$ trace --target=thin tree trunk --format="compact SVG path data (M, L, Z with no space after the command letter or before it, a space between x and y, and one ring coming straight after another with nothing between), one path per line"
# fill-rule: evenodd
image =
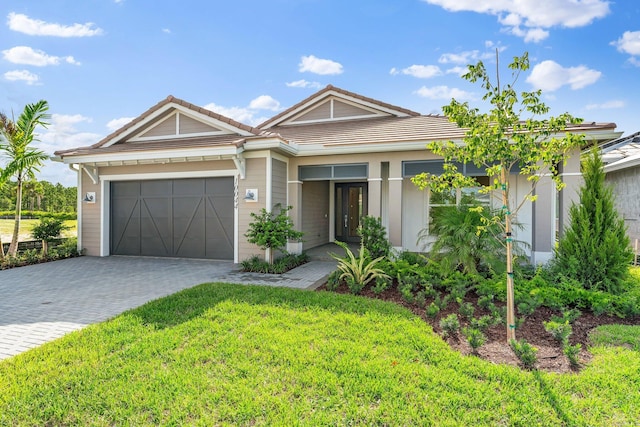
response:
M511 340L515 340L515 316L513 268L513 257L511 213L509 207L509 198L506 171L502 168L501 179L503 184L502 189L502 197L504 209L506 209L505 213L506 261L507 310L507 343Z
M5 257L4 248L2 241L1 235L0 237L0 261L3 261Z
M15 257L17 254L19 233L21 214L22 192L22 181L19 175L17 179L16 202L16 209L15 216L14 229L12 239L9 248L8 252L10 255Z

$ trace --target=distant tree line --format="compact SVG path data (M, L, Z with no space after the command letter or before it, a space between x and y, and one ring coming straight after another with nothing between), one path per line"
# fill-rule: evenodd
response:
M23 194L21 206L22 210L27 211L37 211L54 213L69 212L76 212L77 208L77 187L65 187L59 183L53 184L47 181L28 180L23 183ZM14 211L16 204L16 182L8 181L4 186L0 187L0 211Z

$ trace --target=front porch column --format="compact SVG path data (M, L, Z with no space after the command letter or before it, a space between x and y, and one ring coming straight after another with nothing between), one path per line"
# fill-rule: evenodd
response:
M290 180L287 181L288 192L287 199L287 204L293 207L289 212L289 216L292 220L294 225L294 229L298 231L302 231L302 188L303 182L298 180L298 167L290 168L289 173ZM303 250L303 242L287 242L287 251L291 253L300 254Z
M403 181L402 174L402 166L401 162L398 161L394 162L390 162L389 169L389 186L389 219L388 234L389 240L392 246L397 249L402 249L402 185Z
M555 241L556 220L555 209L555 199L556 193L555 186L547 171L541 171L542 175L537 184L534 194L537 198L532 207L533 211L532 220L532 264L545 264L552 258Z
M559 234L561 236L570 224L569 209L573 203L579 203L579 189L583 182L581 170L580 155L579 149L575 149L570 153L570 157L568 157L566 165L561 165L559 169L560 175L565 186L559 193L558 197L559 225Z
M368 215L376 217L381 217L381 189L382 185L381 170L381 166L380 162L370 162L368 168Z

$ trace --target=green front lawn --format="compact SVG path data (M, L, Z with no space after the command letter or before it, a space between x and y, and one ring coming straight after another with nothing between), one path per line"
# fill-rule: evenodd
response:
M39 219L22 219L20 222L19 241L23 241L34 240L31 236L31 231L34 225L38 223ZM7 219L0 219L0 235L3 243L9 243L13 234L14 225L15 221ZM64 225L69 228L61 233L63 237L75 237L77 234L77 220L65 220Z
M640 352L625 348L601 346L593 349L594 359L581 373L565 375L522 371L513 367L497 365L452 351L423 321L398 305L349 295L214 283L201 285L128 312L102 324L91 326L21 355L0 362L0 425L392 425L453 425L587 425L592 426L635 425L640 417Z

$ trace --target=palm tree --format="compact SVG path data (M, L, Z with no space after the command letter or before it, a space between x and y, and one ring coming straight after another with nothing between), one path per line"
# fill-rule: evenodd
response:
M50 116L47 112L49 107L47 101L41 100L36 103L26 105L16 122L0 112L0 136L3 140L0 144L0 152L6 160L4 168L0 174L0 184L14 177L17 185L16 192L15 225L8 253L14 257L17 253L22 201L22 187L24 179L33 179L48 156L42 151L31 146L31 142L36 141L35 128L39 126L47 127Z

